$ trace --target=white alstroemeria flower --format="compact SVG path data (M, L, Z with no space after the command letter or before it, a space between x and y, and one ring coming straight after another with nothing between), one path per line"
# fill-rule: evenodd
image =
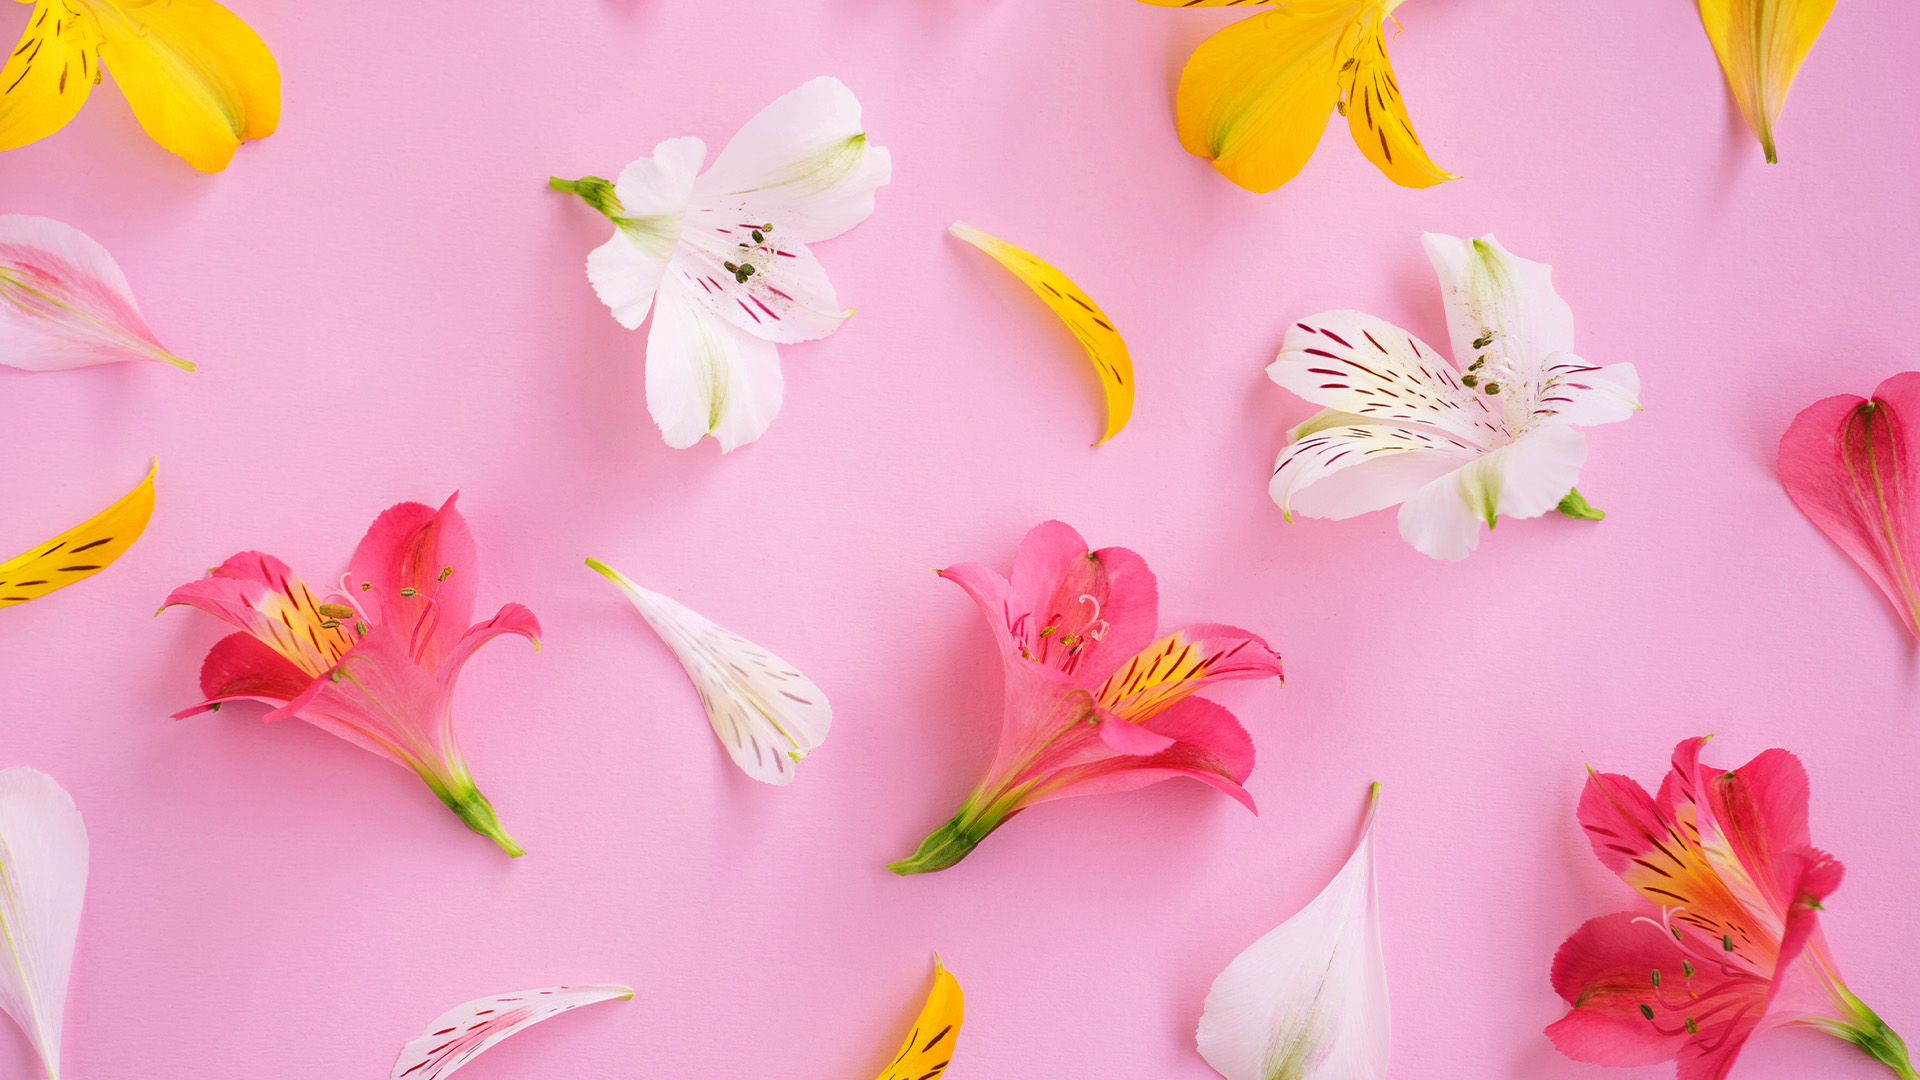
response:
M1415 549L1438 559L1461 560L1477 546L1482 521L1491 529L1499 516L1532 518L1557 508L1575 516L1599 517L1573 489L1587 454L1586 438L1574 427L1625 420L1638 410L1639 378L1631 363L1594 367L1573 354L1572 311L1551 287L1551 267L1511 255L1491 236L1469 240L1429 233L1422 240L1441 281L1456 367L1403 329L1358 311L1334 311L1311 317L1290 328L1268 375L1280 385L1325 410L1296 428L1276 464L1269 493L1287 514L1339 519L1400 504L1400 533Z
M1375 783L1362 839L1339 873L1305 908L1248 947L1217 977L1208 994L1196 1035L1197 1048L1208 1063L1228 1080L1380 1080L1387 1072L1390 1044L1390 1007L1380 931L1373 830L1380 786Z
M866 141L858 100L841 81L822 76L781 97L745 124L703 174L706 147L699 138L683 137L659 143L651 156L629 164L614 183L595 177L550 182L554 189L575 192L615 223L616 234L587 258L588 279L623 327L638 328L652 310L646 381L649 409L669 446L685 448L712 434L726 451L759 438L779 410L784 387L776 345L818 339L831 333L847 318L825 273L806 245L838 236L870 216L876 189L891 179L890 154Z

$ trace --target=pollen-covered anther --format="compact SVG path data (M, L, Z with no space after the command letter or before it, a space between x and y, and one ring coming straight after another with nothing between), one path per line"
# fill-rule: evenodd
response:
M332 619L339 619L352 618L355 614L353 609L344 605L328 603L318 605L317 609L318 613Z

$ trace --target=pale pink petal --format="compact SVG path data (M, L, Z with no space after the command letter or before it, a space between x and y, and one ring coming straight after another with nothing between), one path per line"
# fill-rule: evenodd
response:
M462 515L456 510L457 492L437 511L423 504L410 502L392 506L378 517L357 548L349 565L346 603L357 610L364 607L370 623L388 628L404 641L416 663L432 672L467 632L474 610L479 575L477 546Z
M155 360L193 371L193 365L171 354L160 344L140 312L122 270L102 246L72 227L49 218L0 214L0 363L27 370L46 371L131 360Z
M687 286L670 273L657 293L647 347L646 382L648 409L669 447L688 448L711 434L725 453L760 438L780 410L785 386L776 345L750 334L721 318L687 292Z
M823 338L837 330L853 312L842 307L824 268L807 246L792 239L763 232L755 221L739 220L740 214L691 213L668 276L708 311L757 339L778 343L795 343ZM728 265L751 268L754 272L743 279Z
M1513 442L1425 485L1403 504L1397 519L1402 537L1417 550L1433 558L1452 561L1464 558L1478 545L1481 524L1491 525L1499 516L1523 518L1539 516L1553 509L1576 483L1587 452L1584 434L1568 426L1547 426L1533 430Z
M477 999L452 1008L429 1025L424 1033L405 1045L393 1069L390 1080L443 1080L501 1040L567 1011L604 1001L632 998L633 990L622 985L552 987Z
M1826 398L1799 414L1781 440L1778 463L1782 483L1793 502L1882 589L1911 633L1920 634L1920 590L1916 590L1914 552L1920 536L1914 520L1920 512L1915 439L1920 439L1920 371L1895 375L1878 386L1871 401L1848 395Z
M1597 367L1570 353L1558 353L1548 357L1541 373L1541 385L1536 413L1543 421L1576 426L1588 426L1625 421L1639 410L1640 381L1634 365L1626 363Z
M687 202L706 149L698 138L682 137L657 144L651 157L639 159L622 170L614 189L620 204L614 237L588 255L587 275L599 298L610 308L616 320L629 329L637 328L646 318L656 290L678 246L685 223Z
M0 1008L13 1017L34 1047L49 1078L61 1076L62 1029L72 962L89 874L90 846L83 819L70 795L49 775L25 766L0 770L0 931L4 931L5 950L0 950Z
M1490 234L1477 239L1465 239L1428 232L1421 238L1441 284L1455 362L1464 367L1483 355L1508 355L1523 371L1537 371L1553 353L1572 352L1574 329L1570 306L1553 290L1550 266L1512 255Z

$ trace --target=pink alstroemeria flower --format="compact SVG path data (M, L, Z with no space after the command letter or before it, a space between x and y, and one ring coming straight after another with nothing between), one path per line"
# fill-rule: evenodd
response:
M1920 637L1920 596L1909 557L1920 537L1920 463L1915 440L1920 438L1920 372L1905 372L1881 382L1870 400L1845 394L1824 399L1800 413L1784 435L1779 448L1778 469L1788 495L1807 517L1871 577L1893 604L1909 631Z
M1572 1008L1546 1031L1560 1051L1577 1061L1636 1067L1675 1059L1679 1080L1723 1080L1750 1036L1782 1025L1807 1025L1852 1042L1908 1080L1917 1077L1903 1041L1844 985L1817 922L1822 901L1841 883L1842 865L1809 844L1808 779L1799 760L1785 750L1767 750L1736 771L1723 771L1700 764L1701 737L1680 743L1656 799L1628 777L1594 773L1588 780L1577 814L1599 859L1660 909L1657 917L1626 912L1590 919L1561 946L1552 968L1553 987Z
M1091 551L1076 530L1052 520L1031 530L1016 555L1012 583L977 563L956 565L938 573L966 588L993 627L1005 665L1005 714L998 752L988 773L955 816L925 840L915 855L888 866L900 875L941 870L960 861L988 834L1028 806L1063 797L1130 790L1178 776L1193 776L1253 808L1251 796L1240 786L1254 766L1253 742L1230 711L1192 694L1214 681L1281 676L1281 661L1260 637L1228 626L1196 625L1156 637L1158 596L1154 576L1139 555L1122 547Z
M473 830L492 839L511 857L525 853L501 828L491 803L478 791L453 735L451 701L459 670L478 647L500 634L519 634L538 644L539 622L523 605L508 603L489 621L472 625L478 575L477 547L455 504L457 493L437 511L418 503L400 503L381 514L359 545L339 589L316 596L281 560L256 552L236 554L204 579L176 588L166 603L195 606L241 629L213 646L200 673L205 702L175 715L182 718L217 708L226 701L252 699L276 706L266 720L298 717L355 745L410 768Z

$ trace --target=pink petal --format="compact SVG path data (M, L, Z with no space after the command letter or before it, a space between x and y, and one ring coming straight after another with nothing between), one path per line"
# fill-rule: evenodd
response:
M1141 557L1129 549L1113 547L1090 552L1078 532L1059 521L1047 521L1031 530L1021 545L1014 564L1012 592L1032 615L1024 640L1035 661L1073 672L1091 685L1105 678L1154 639L1157 625L1157 587L1154 576Z
M1169 737L1153 732L1142 726L1112 717L1108 717L1099 722L1098 729L1105 746L1119 754L1140 757L1151 756L1172 747L1177 741Z
M1916 475L1915 439L1920 437L1920 372L1905 372L1882 382L1871 402L1849 394L1822 400L1798 415L1780 442L1778 465L1782 483L1793 502L1883 590L1910 631L1920 636L1920 600L1909 555L1920 538L1914 517L1920 510L1920 492L1915 491Z
M1680 1059L1682 1077L1716 1078L1724 1074L1760 1021L1769 987L1766 980L1745 973L1723 974L1704 960L1683 950L1656 922L1621 913L1590 919L1561 946L1552 965L1553 988L1571 1007L1567 1015L1547 1028L1547 1034L1562 1053L1575 1060L1611 1066L1635 1066ZM1693 1017L1698 1033L1687 1032L1687 1018ZM1692 964L1695 975L1687 976L1685 964ZM1654 1013L1649 1020L1642 1007Z
M333 673L315 682L316 692L283 710L357 746L421 772L444 778L464 768L451 726L451 683L442 684L416 665L397 633L385 626L374 626L340 661Z
M994 632L995 639L1008 663L1018 658L1024 645L1023 629L1030 620L1031 609L1014 595L1008 582L990 569L978 563L958 564L936 572L942 577L961 586L974 601Z
M193 365L169 353L159 342L142 316L122 271L102 246L71 226L42 216L0 215L0 363L36 372L131 360L155 360L193 371Z
M1799 859L1782 859L1787 853L1806 850L1810 842L1808 820L1809 783L1804 767L1792 753L1776 749L1763 752L1738 770L1723 773L1702 770L1702 781L1716 826L1729 842L1734 853L1777 911L1784 913L1808 884ZM1837 887L1842 872L1838 863L1832 863L1816 880L1825 887L1819 897Z
M437 512L420 503L401 503L380 514L356 550L349 566L349 600L368 607L373 615L371 622L394 629L420 666L433 671L466 633L473 615L478 583L478 549L464 520L455 507L457 492Z
M1260 637L1238 628L1214 624L1202 624L1183 628L1165 636L1130 658L1102 684L1097 695L1101 705L1126 719L1138 721L1161 710L1215 682L1254 678L1283 677L1281 659Z
M1036 797L1022 801L1024 806L1066 797L1133 790L1179 776L1201 781L1235 798L1250 810L1256 809L1251 796L1241 785L1253 767L1254 749L1250 737L1227 709L1205 699L1189 698L1139 726L1174 741L1167 749L1146 757L1116 756L1063 768L1036 790Z
M202 704L175 714L176 720L210 710L225 701L247 699L282 706L302 696L313 686L315 680L251 634L242 632L230 635L215 644L204 661L201 674L202 691L206 698Z
M573 1009L603 1001L631 998L633 991L625 986L560 986L478 999L456 1007L437 1018L423 1033L404 1047L392 1071L390 1080L442 1080L500 1041L536 1024Z
M529 640L538 648L541 631L540 623L530 610L517 603L510 603L503 606L493 619L468 629L434 672L435 678L449 686L456 680L463 665L480 646L497 637L506 634L517 634Z

